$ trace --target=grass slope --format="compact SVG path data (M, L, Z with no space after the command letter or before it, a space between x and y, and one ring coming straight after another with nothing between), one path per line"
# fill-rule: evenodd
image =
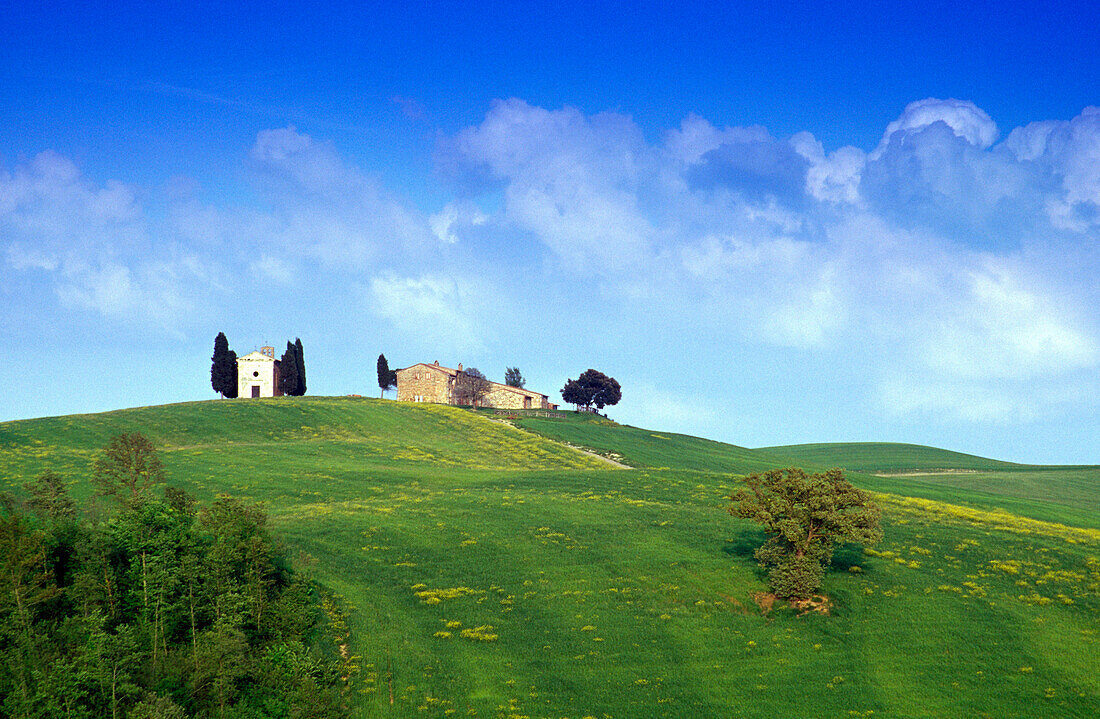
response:
M350 399L285 398L201 403L0 425L0 473L14 486L46 466L60 468L83 483L90 456L115 432L141 428L162 448L173 481L207 497L222 490L264 501L303 565L344 598L361 663L353 684L361 717L607 717L1096 716L1100 711L1100 532L1042 522L1010 514L882 493L886 541L872 552L844 548L826 580L833 614L799 616L780 608L763 617L752 596L765 587L750 553L763 540L757 528L725 515L726 499L740 473L772 466L773 454L579 418L524 418L524 433L463 410ZM622 456L637 469L616 470L532 432Z
M623 425L586 413L564 413L558 418L543 418L534 413L517 413L516 425L547 437L607 455L612 455L629 466L740 474L773 468L791 460L766 451L749 449L702 438L665 432L660 432Z
M1100 527L1100 466L1048 466L1015 464L919 445L884 443L836 443L767 447L764 451L783 455L800 464L826 466L840 466L861 474L852 475L856 482L873 489L987 508L997 508L1042 520L1096 528Z
M898 443L869 443L826 443L763 447L762 451L778 454L803 462L823 466L837 466L853 471L869 473L908 473L924 471L963 470L997 470L1023 466L1000 461L927 446Z

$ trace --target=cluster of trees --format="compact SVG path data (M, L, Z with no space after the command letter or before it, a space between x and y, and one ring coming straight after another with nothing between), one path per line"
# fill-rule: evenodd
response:
M569 379L561 391L562 398L566 402L575 405L578 410L595 408L601 411L605 406L616 405L621 399L621 388L619 383L613 378L593 369L588 369L576 379Z
M303 396L306 392L306 378L303 349L301 340L297 338L294 343L287 341L287 348L280 359L279 370L279 381L280 389L284 395L293 396Z
M732 494L729 512L738 517L754 521L762 525L768 538L765 544L755 551L755 557L768 574L770 590L780 599L807 600L820 589L826 566L830 565L835 545L849 541L871 546L882 539L878 510L870 502L868 493L853 487L839 468L808 475L802 469L790 468L751 474L744 479L745 487Z
M0 716L19 718L53 717L131 719L341 717L347 710L336 647L322 641L326 624L313 586L293 570L283 550L271 536L263 509L228 497L201 508L188 493L164 484L164 470L149 440L139 434L117 436L97 459L93 479L97 490L90 511L81 511L58 474L48 471L26 486L26 500L0 494L0 701Z
M228 340L222 331L215 338L211 369L211 384L213 389L225 398L234 398L238 396L238 379L237 354L229 348ZM294 342L287 342L287 349L280 359L279 389L284 395L303 396L307 390L303 348L300 338L296 338Z

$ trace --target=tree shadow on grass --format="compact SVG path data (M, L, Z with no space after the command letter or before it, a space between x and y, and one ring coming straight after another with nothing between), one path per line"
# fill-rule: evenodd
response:
M754 552L767 541L767 537L763 529L743 529L724 543L723 551L728 555L749 559L755 561Z
M866 573L867 569L865 563L867 560L863 553L863 545L859 544L844 544L839 546L835 549L831 564L832 570L849 571L853 566L857 566Z

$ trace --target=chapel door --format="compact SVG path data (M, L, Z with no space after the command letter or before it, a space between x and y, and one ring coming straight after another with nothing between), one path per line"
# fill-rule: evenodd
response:
M260 386L254 384L251 389L251 396L254 398L260 398Z

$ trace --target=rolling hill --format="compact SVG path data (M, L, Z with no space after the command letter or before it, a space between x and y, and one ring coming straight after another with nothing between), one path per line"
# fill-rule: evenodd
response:
M97 450L118 432L141 430L157 444L173 483L207 499L224 492L263 502L302 569L329 588L347 612L358 669L349 680L360 717L749 717L1096 716L1100 711L1100 477L1098 468L1029 468L937 450L880 445L744 448L567 413L563 418L524 416L510 426L494 416L453 408L354 398L281 398L272 400L211 401L0 424L0 475L10 492L45 468L61 471L86 494L88 470ZM782 607L765 614L753 598L766 588L751 553L763 538L758 528L727 516L727 499L742 473L789 465L849 467L853 481L875 491L887 538L877 548L843 547L825 581L831 613L800 615ZM1039 485L1074 491L1076 508L1040 497ZM632 467L621 470L577 448L591 449ZM936 475L877 477L872 472L896 475L948 469Z
M904 473L957 471L968 470L996 470L1025 467L1024 466L927 446L898 443L830 443L778 446L761 448L760 451L776 453L801 462L824 466L839 466L852 471L871 473Z

